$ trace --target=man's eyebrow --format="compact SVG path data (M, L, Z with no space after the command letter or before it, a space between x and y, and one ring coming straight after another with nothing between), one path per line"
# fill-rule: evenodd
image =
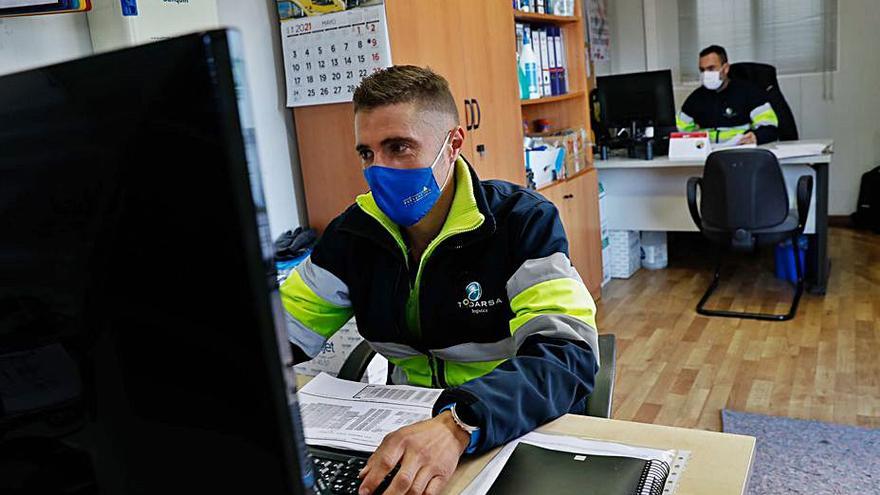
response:
M382 140L381 144L382 148L391 144L406 144L412 147L418 146L418 141L410 137L402 136L393 136Z
M412 147L417 147L419 143L416 139L410 137L404 136L394 136L383 139L380 145L382 148L391 144L406 144ZM369 151L370 147L365 144L357 144L355 148L356 152L360 153L364 151Z

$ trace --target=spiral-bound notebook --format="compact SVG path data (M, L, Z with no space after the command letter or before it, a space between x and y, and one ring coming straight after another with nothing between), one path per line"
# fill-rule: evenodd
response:
M516 448L487 493L491 495L531 494L576 495L661 495L670 472L670 464L661 460L648 460L630 457L601 455L585 455L553 450L521 442Z

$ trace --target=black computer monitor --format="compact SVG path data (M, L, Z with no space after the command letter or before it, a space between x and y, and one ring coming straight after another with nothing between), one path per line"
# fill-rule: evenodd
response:
M597 77L597 86L602 103L605 125L610 128L629 128L634 121L639 126L645 126L650 120L656 128L676 127L674 96L670 69L654 71L613 75Z
M305 459L282 310L279 301L237 34L231 31L212 31L105 54L0 78L0 493L106 493L110 494L217 493L307 494L312 465Z

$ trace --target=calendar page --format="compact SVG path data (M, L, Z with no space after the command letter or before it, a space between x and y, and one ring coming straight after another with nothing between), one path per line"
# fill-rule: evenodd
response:
M287 87L287 107L294 107L345 102L350 102L355 89L363 78L392 64L384 5L379 4L315 16L283 20L281 24L281 30Z

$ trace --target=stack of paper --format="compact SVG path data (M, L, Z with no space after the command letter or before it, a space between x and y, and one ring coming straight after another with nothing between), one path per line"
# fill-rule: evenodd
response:
M775 146L768 149L779 159L819 155L824 153L831 152L828 145L820 143L793 143L789 144L783 143L777 143Z
M322 372L297 392L301 413L306 443L310 445L318 445L358 451L371 452L378 447L385 435L407 425L432 418L432 408L442 390L399 385L373 385L337 379Z

